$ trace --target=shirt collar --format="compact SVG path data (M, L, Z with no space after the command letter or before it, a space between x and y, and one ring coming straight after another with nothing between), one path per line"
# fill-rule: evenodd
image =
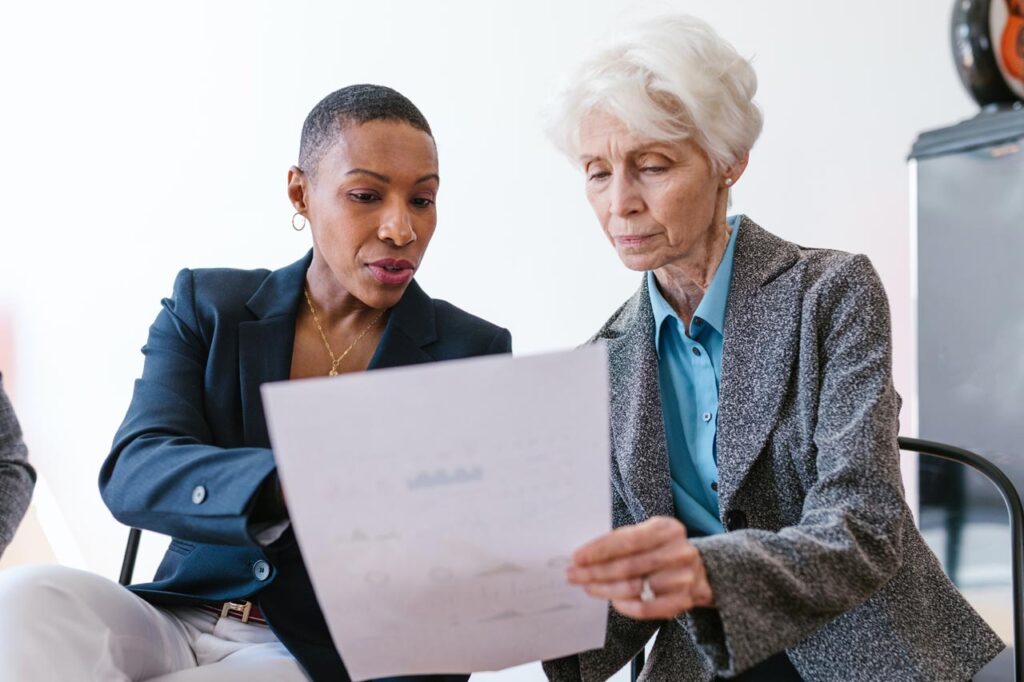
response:
M724 336L724 326L727 301L731 283L736 241L741 222L741 215L728 217L728 222L732 230L726 250L711 283L694 314L694 318L699 318ZM655 323L655 348L660 350L660 335L663 323L669 317L679 320L678 315L660 292L653 272L649 271L647 275L648 290Z

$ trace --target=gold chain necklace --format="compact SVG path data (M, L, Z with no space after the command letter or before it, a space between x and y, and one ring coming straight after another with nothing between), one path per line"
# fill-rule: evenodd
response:
M385 311L382 310L345 350L336 358L324 331L312 301L307 287L304 287L304 294L311 313L317 328L331 361L331 367L328 375L333 377L338 375L337 369L340 364L349 353L359 342L376 324L381 318Z

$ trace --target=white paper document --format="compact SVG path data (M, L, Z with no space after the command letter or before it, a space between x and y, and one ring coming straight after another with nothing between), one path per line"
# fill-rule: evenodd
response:
M566 583L565 569L574 548L610 530L608 389L605 348L597 344L568 352L521 358L504 355L265 385L263 399L280 478L302 554L335 643L354 681L393 675L484 671L603 647L608 604Z

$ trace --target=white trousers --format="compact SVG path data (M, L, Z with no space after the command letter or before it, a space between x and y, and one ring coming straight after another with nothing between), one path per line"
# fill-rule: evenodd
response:
M59 566L29 566L0 571L0 682L133 682L146 680L154 682L309 682L303 670L268 627L225 618L191 607L155 607L112 581L90 573Z

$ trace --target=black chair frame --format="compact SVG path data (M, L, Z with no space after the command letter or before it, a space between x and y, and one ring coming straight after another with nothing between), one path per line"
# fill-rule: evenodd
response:
M119 578L119 583L124 586L129 585L132 581L138 550L141 539L141 529L137 528L131 528L129 534L122 563L122 566Z

